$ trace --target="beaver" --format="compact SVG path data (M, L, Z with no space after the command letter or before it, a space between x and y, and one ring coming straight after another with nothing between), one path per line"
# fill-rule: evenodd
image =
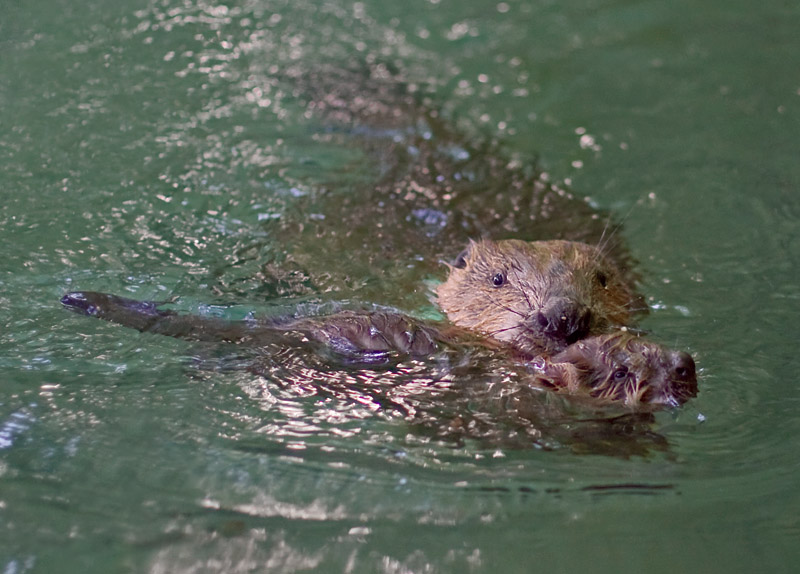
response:
M477 439L508 447L534 444L543 449L567 447L578 453L604 454L617 456L648 455L651 450L669 450L667 438L652 430L656 411L674 408L684 404L697 394L697 373L694 361L689 354L669 349L630 332L619 331L584 339L569 346L562 352L550 357L540 357L523 363L511 362L494 354L481 356L479 369L460 374L455 366L456 383L437 398L436 408L422 411L414 422L419 432L460 444L466 439Z
M472 242L449 266L449 278L435 289L439 305L454 325L476 332L510 345L519 352L530 357L558 352L583 338L608 332L616 328L630 325L635 313L644 310L644 305L623 272L604 256L600 249L587 244L565 240L533 241L510 240L494 241L486 239Z
M225 319L181 314L171 310L160 309L158 303L134 300L114 295L94 292L70 292L60 300L68 309L142 331L195 341L219 341L266 348L272 345L310 346L318 350L320 346L348 364L373 365L407 357L426 358L450 347L475 345L476 341L460 338L447 331L396 312L382 311L371 312L345 311L325 316L280 319L231 321ZM570 394L587 396L605 402L620 403L635 410L655 406L678 406L696 394L697 387L694 362L688 354L670 350L626 332L620 331L591 337L573 343L551 357L541 357L528 361L531 385ZM519 361L519 354L508 348L510 360Z
M669 349L625 331L618 331L613 333L587 338L570 345L559 353L549 358L538 358L530 363L537 385L573 395L587 396L605 402L621 403L637 411L646 405L677 407L697 395L696 365L689 353Z
M532 357L552 354L585 337L601 334L630 323L640 300L619 269L604 257L600 249L583 243L561 240L527 242L513 239L497 241L484 239L471 242L449 267L449 278L435 289L439 304L454 327L485 336L513 349L522 356ZM322 343L372 352L397 351L401 353L423 355L430 352L433 342L442 337L406 316L390 312L359 316L343 313L321 322L312 318L254 323L215 322L208 318L201 320L160 309L151 302L139 302L111 295L92 292L66 294L62 302L69 307L82 309L88 313L135 328L184 338L222 340L262 339L280 332L299 332Z

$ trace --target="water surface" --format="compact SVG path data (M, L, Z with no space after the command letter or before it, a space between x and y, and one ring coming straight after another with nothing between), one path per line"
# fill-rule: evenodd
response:
M9 6L0 24L0 194L0 308L5 319L0 349L0 562L4 572L230 572L245 571L442 572L619 571L789 572L798 559L798 393L796 360L800 205L798 8L790 3L581 1L568 6L550 2L258 2L86 1ZM699 396L679 410L658 414L649 434L603 448L604 438L570 441L562 434L542 448L476 440L454 443L432 439L391 410L289 381L303 369L261 378L243 371L197 369L197 348L184 342L143 335L65 312L57 301L69 289L94 289L161 301L177 296L183 310L236 317L334 301L386 304L419 316L436 317L427 286L445 275L439 260L454 248L456 232L437 240L440 213L368 200L387 197L404 172L407 130L424 137L430 110L437 112L433 135L449 143L456 174L477 173L473 203L489 213L508 169L526 182L546 180L576 196L558 201L580 215L573 220L543 219L506 231L535 237L597 233L609 212L624 225L617 233L637 261L651 313L642 323L659 342L692 352L701 368ZM308 110L330 83L352 108L361 85L330 72L381 67L415 88L423 113L370 124ZM467 148L476 162L497 161L497 172L462 168Z

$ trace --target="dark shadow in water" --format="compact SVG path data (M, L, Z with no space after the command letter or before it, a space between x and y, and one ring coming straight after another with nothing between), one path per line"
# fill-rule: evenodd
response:
M285 266L272 261L262 262L263 296L335 291L341 294L355 292L360 299L391 303L406 300L424 278L442 274L441 260L451 261L472 238L569 239L600 245L620 267L630 273L630 261L610 215L592 208L584 199L544 180L534 161L512 160L497 141L455 129L425 94L423 88L407 84L402 74L381 65L365 65L361 70L289 68L280 76L320 126L315 138L328 140L331 145L361 148L369 161L379 166L377 181L368 185L339 187L334 181L320 193L298 198L291 214L263 223L268 236L286 246ZM239 293L223 272L218 285L221 294L253 297L253 292ZM240 262L260 251L248 244L240 254ZM418 296L413 304L418 305L425 300Z

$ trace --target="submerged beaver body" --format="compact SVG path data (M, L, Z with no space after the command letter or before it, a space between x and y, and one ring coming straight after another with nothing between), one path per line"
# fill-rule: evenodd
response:
M634 313L642 307L641 301L620 271L594 246L565 240L527 242L516 240L494 241L484 240L471 243L450 268L449 278L437 288L438 302L450 321L456 325L480 333L509 345L529 356L554 353L583 338L601 334L631 323Z

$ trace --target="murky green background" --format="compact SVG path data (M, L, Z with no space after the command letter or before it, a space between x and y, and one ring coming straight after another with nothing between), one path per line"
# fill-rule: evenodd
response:
M795 2L482 1L329 2L252 0L220 4L198 1L9 1L0 20L0 369L0 572L29 572L793 572L800 557L800 430L797 350L800 288L800 9ZM433 84L431 99L463 133L500 138L510 158L534 161L556 180L625 220L622 235L639 262L652 312L643 324L662 342L692 351L701 367L700 396L675 413L659 415L655 429L669 441L669 451L631 458L472 444L454 448L410 435L402 420L343 403L332 406L243 373L187 371L188 344L140 334L70 314L57 301L69 289L105 290L145 298L181 296L186 309L240 303L231 312L269 309L284 296L376 299L425 314L424 287L391 272L409 261L368 265L343 253L329 253L332 274L322 289L310 287L297 255L322 250L308 234L281 235L270 221L312 222L326 216L320 188L336 194L364 188L380 170L362 149L324 137L326 126L309 116L279 74L288 67L344 66L367 59L391 61L412 81Z

